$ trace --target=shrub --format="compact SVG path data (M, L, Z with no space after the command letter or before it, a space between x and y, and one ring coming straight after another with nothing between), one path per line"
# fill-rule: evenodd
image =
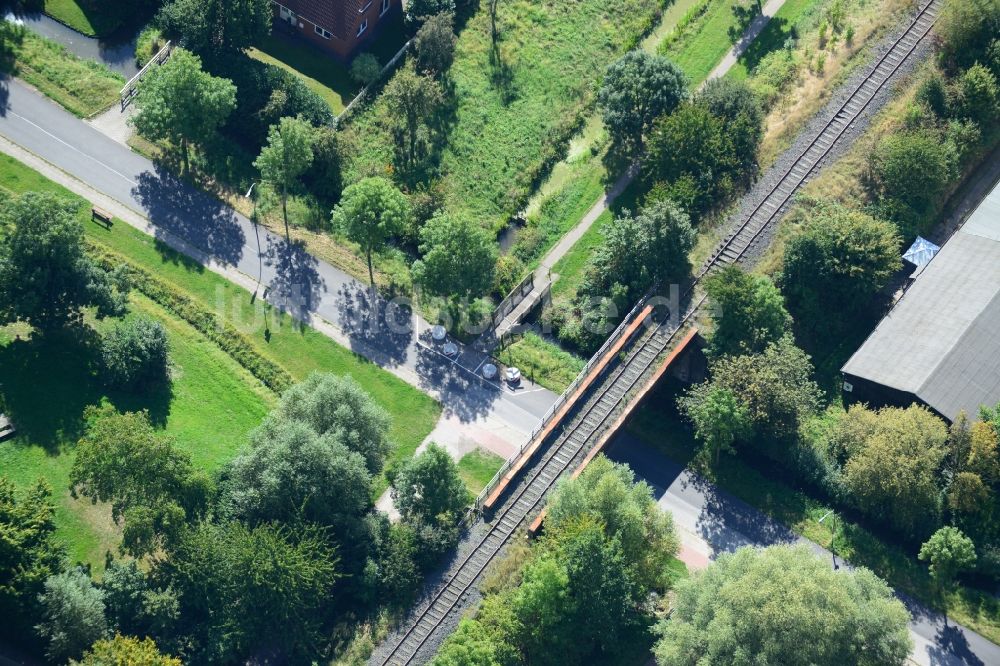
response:
M988 68L977 63L962 74L958 82L958 104L961 114L985 126L995 123L998 112L998 88L996 78Z
M353 80L361 85L366 86L377 80L381 71L381 66L376 57L370 53L362 53L355 58L350 67L350 74Z
M101 346L102 371L107 384L116 388L127 388L146 387L163 381L168 376L168 342L165 329L159 322L147 317L139 316L129 318L117 324L111 332L104 336Z
M46 655L52 663L65 663L67 659L81 656L85 649L105 636L107 630L103 593L94 586L88 574L80 568L76 568L50 577L45 581L45 590L40 597L42 609L42 619L36 629L41 637L47 640Z
M985 55L992 42L1000 31L1000 3L995 0L948 0L941 11L935 29L941 43L940 54L943 61L950 66L960 68L969 66Z
M869 157L869 167L873 186L881 199L896 202L902 206L896 209L895 218L904 225L904 232L907 236L914 231L912 227L931 207L956 177L956 157L953 147L942 141L938 131L931 129L923 129L915 131L900 132L887 136L881 140Z
M414 44L417 67L420 71L427 71L439 76L448 70L454 59L454 52L457 40L453 27L455 19L451 13L440 13L427 20L417 33L414 40Z
M502 297L505 297L519 282L524 275L524 265L517 257L511 254L506 254L498 257L496 265L493 290Z
M406 3L405 14L406 22L411 26L417 26L421 24L428 18L443 13L454 13L456 8L455 0L410 0Z

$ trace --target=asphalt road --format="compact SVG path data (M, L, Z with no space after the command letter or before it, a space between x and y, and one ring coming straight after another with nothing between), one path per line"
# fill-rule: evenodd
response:
M721 553L730 552L744 546L765 546L783 543L804 543L833 566L850 568L849 564L818 545L797 535L759 510L715 486L624 431L609 446L607 454L613 460L626 463L652 486L659 506L672 514L684 548L709 560ZM995 666L1000 664L1000 648L977 633L949 622L946 627L941 615L928 609L909 597L898 595L911 613L910 629L915 648L911 658L922 666Z
M195 258L204 263L205 256L236 269L266 286L266 300L304 321L315 313L338 328L351 340L351 348L384 367L406 366L418 374L420 388L439 397L445 413L467 423L488 417L498 419L524 434L531 431L558 396L525 382L524 390L515 391L484 381L474 372L481 360L471 351L463 352L460 365L445 358L425 343L430 325L404 305L371 298L368 287L342 271L309 255L303 247L254 224L209 194L199 190L79 120L17 79L8 79L0 84L0 135L149 219L164 241L179 239L204 254Z

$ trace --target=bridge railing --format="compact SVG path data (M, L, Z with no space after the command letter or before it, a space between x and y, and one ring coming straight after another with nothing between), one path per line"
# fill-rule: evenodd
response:
M640 299L584 367L570 385L547 411L530 435L521 445L518 450L509 457L476 498L474 503L462 518L461 523L466 526L472 524L481 511L486 498L497 488L503 478L511 469L524 451L538 436L557 412L574 394L593 369L595 365L603 359L609 349L621 339L638 313L640 313L656 288Z
M132 77L120 91L120 100L121 110L124 111L138 92L138 84L152 69L161 65L168 59L173 49L172 41L168 41L146 64L137 74Z

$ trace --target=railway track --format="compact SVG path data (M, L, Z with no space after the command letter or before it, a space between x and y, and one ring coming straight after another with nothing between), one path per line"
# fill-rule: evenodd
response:
M478 579L530 517L542 508L546 495L565 472L573 468L613 422L634 389L642 385L661 356L695 316L705 299L698 287L702 279L719 267L740 261L765 230L779 217L798 189L819 166L846 130L860 117L932 28L941 0L930 0L921 8L909 26L870 70L864 81L858 85L756 207L734 227L688 285L682 297L683 315L647 326L627 350L625 358L614 365L567 417L565 426L536 461L526 468L525 475L489 521L473 532L476 541L468 554L454 562L439 586L412 615L405 629L392 638L392 648L371 660L374 665L404 665L429 660L446 620L461 610L473 593ZM633 312L644 311L638 306Z

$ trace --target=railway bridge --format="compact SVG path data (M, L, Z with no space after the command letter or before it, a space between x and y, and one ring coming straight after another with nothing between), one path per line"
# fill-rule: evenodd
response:
M940 0L924 2L906 28L868 67L865 75L840 104L834 104L786 169L771 180L750 211L733 219L730 231L687 284L675 289L671 299L656 289L637 304L550 411L520 451L507 462L481 494L469 519L469 528L451 563L402 625L374 654L370 663L380 665L422 664L431 659L441 641L457 624L463 611L478 599L477 581L512 539L538 520L548 493L562 476L571 474L596 455L696 335L696 323L706 303L701 284L708 275L726 265L740 262L777 222L800 187L821 166L848 131L870 110L877 97L886 91L891 80L927 36L937 16Z

